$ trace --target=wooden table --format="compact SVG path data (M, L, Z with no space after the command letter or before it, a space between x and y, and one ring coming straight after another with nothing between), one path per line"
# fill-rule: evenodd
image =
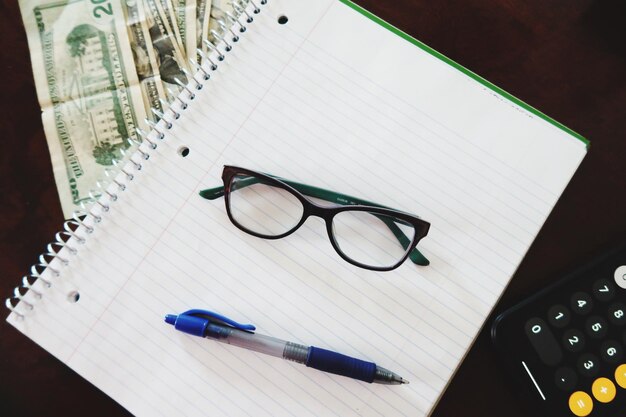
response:
M456 61L583 135L591 141L590 151L540 233L434 412L435 417L490 416L520 417L537 415L516 398L506 375L500 373L489 338L489 325L495 314L549 283L563 271L575 266L603 248L616 244L626 237L626 2L616 0L493 1L357 0L361 5ZM2 0L0 7L1 70L0 135L0 295L7 297L59 228L63 219L59 204L35 91L27 43L18 7L14 0ZM122 407L3 321L0 327L0 413L4 416L120 416L128 414Z

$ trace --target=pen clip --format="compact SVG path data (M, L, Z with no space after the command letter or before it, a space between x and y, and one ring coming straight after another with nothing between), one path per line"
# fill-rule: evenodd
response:
M182 315L193 316L205 318L212 322L217 322L217 324L223 324L234 328L240 330L245 331L252 332L256 330L255 326L251 324L242 324L235 321L217 313L211 311L199 309L192 309L180 314Z

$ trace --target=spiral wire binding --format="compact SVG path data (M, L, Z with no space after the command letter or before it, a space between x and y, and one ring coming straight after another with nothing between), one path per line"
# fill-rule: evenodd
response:
M211 68L210 66L211 71L213 71L217 70L218 67L216 63L207 55L200 49L195 50L202 59L202 63L203 62L207 61L211 63ZM199 67L203 68L202 66Z
M239 40L239 36L232 30L232 26L228 26L222 19L216 21L222 30L223 33L229 32L233 35L231 39L232 39L232 42L238 42Z
M212 52L216 52L218 61L222 61L225 59L225 55L216 47L214 43L213 43L207 39L203 39L202 41L207 48Z
M200 65L194 60L190 58L189 61L190 65L195 69L197 73L201 73L202 75L202 79L207 82L210 78L210 73L207 71Z
M95 231L96 225L102 221L102 216L111 209L111 204L118 200L118 192L124 192L127 187L126 183L115 178L120 174L125 174L127 183L134 180L136 172L141 170L142 164L133 159L135 157L147 162L151 152L157 149L158 141L166 139L165 130L172 129L174 122L188 106L188 101L195 99L195 92L202 89L203 83L211 79L210 73L218 69L217 62L224 60L240 37L234 30L236 25L240 34L246 32L247 26L240 20L245 18L245 23L252 23L254 19L252 15L262 12L259 6L267 4L267 0L234 0L232 4L235 14L226 11L224 19L218 21L219 31L211 29L212 41L206 39L202 40L208 52L198 48L196 52L201 59L200 63L190 60L191 67L195 69L195 75L183 69L188 82L184 84L178 77L174 81L182 88L179 94L168 87L167 92L173 99L171 103L160 100L162 109L151 108L151 113L155 116L155 120L146 117L145 121L157 135L155 136L139 128L135 132L139 140L130 137L126 139L134 150L128 157L122 160L112 160L115 169L105 169L106 181L96 180L97 190L89 190L90 204L80 203L81 209L73 212L71 218L63 223L63 229L55 235L54 241L48 244L44 253L39 256L38 262L31 266L29 275L23 276L21 284L14 288L12 295L5 299L5 306L19 320L24 320L28 312L34 310L37 302L45 297L45 291L53 286L53 280L61 275L62 269L70 263L72 258L78 254L80 246L86 243L86 237ZM47 276L42 278L43 271L48 271ZM178 102L178 110L171 105ZM126 155L127 151L121 150L122 157ZM232 37L227 39L229 33ZM129 170L130 165L134 171Z

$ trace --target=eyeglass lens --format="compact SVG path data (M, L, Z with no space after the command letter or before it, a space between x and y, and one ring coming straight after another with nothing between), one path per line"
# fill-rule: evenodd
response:
M392 232L389 226L393 224L405 234L409 241L413 240L416 230L410 225L392 216L364 211L355 211L349 210L337 213L332 219L332 226L334 238L342 253L347 257L359 263L374 267L391 267L403 259L408 250L403 247L397 238Z
M230 185L230 212L234 220L242 227L258 234L270 237L279 236L293 229L303 217L304 208L300 200L290 192L265 182L261 179L242 174L237 174L232 179Z

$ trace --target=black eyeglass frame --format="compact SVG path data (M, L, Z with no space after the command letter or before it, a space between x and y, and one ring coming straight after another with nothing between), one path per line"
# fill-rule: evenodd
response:
M202 197L212 200L224 196L227 214L232 223L241 230L251 235L265 239L279 239L294 233L311 216L322 218L325 222L327 231L331 244L340 257L351 264L365 269L377 271L389 271L399 267L409 256L414 263L421 265L428 265L429 261L418 251L416 247L420 240L426 236L431 224L414 215L349 196L331 191L287 180L267 174L239 167L226 165L223 170L222 177L224 186L200 191ZM237 222L231 213L230 204L231 187L233 179L237 174L241 174L260 179L265 183L286 190L300 201L303 207L303 215L297 224L287 231L278 235L265 235L249 229ZM393 217L406 223L414 228L415 232L411 240L392 222L388 222L380 218L392 231L405 250L404 256L396 263L390 266L374 266L361 263L347 256L341 249L334 235L333 228L333 218L339 213L346 211L361 211ZM329 207L320 205L308 199L305 195L334 202L339 205Z

